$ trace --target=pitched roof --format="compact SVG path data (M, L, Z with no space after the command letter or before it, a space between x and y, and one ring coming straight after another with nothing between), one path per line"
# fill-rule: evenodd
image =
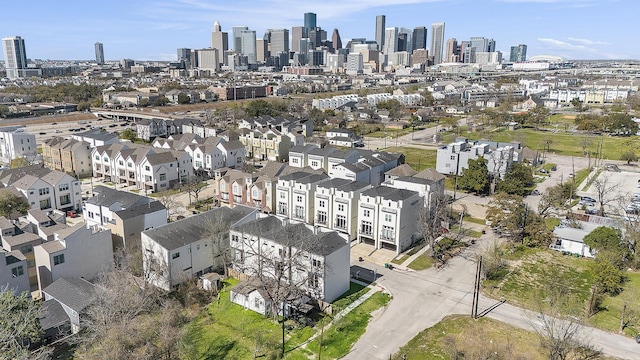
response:
M13 248L16 247L33 242L37 242L42 243L43 240L37 235L33 233L27 232L11 236L3 236L2 239Z
M133 218L137 217L141 215L154 213L158 211L166 210L165 206L159 201L153 201L146 204L142 204L135 206L130 207L123 210L116 211L115 213L119 218L124 220Z
M442 180L443 182L446 177L435 170L435 169L431 168L427 168L418 173L414 175L414 177L428 179L426 180L431 180L437 182Z
M369 196L374 197L379 196L383 198L388 200L395 201L404 200L416 195L417 193L414 191L403 189L397 189L385 186L378 186L370 189L365 190L362 194L364 196Z
M42 290L43 292L62 304L67 306L73 310L79 313L87 306L89 305L96 291L96 286L81 278L60 278Z
M153 200L140 195L124 191L120 191L100 185L93 189L94 196L88 199L87 203L93 204L99 206L110 206L117 202L121 203L123 209L125 209L138 204L145 204Z
M146 158L150 165L154 165L152 166L170 163L176 161L176 159L172 153L170 152L161 152L159 153L146 155Z
M170 251L202 239L207 233L211 231L211 225L212 221L223 220L230 226L257 210L239 204L232 209L226 207L216 208L206 212L152 229L142 232L147 236L166 249Z
M64 324L69 321L69 318L62 306L58 301L52 299L46 301L41 304L38 310L38 315L41 328L45 331L51 329L56 328Z
M410 165L406 164L402 164L386 172L385 175L396 176L412 176L418 173L418 172L413 169Z

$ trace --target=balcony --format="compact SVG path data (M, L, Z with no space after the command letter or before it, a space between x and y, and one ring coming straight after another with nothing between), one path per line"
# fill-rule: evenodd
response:
M380 234L380 239L382 240L386 240L395 241L395 233L392 233L384 232Z
M317 217L315 222L317 223L315 224L326 225L327 225L327 221L326 217Z
M283 206L279 206L277 209L277 214L282 215L287 215L288 213L288 208Z
M227 192L221 192L220 195L221 200L223 200L228 201L229 199L229 193Z

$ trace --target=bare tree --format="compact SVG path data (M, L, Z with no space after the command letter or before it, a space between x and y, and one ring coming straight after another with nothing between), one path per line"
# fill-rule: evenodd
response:
M214 217L207 217L205 220L205 236L212 240L211 250L213 255L213 263L216 264L221 263L222 265L225 278L229 276L228 271L232 261L229 239L229 231L231 224L227 217L219 216Z
M166 207L167 213L168 221L171 221L173 216L177 213L178 209L182 204L177 200L177 195L169 191L164 191L159 193L158 200Z
M636 323L640 318L640 305L637 300L639 295L638 289L632 286L628 286L619 296L623 306L620 309L620 315L619 332L621 333L628 327L632 325L636 325Z
M600 176L593 181L593 185L596 190L597 199L600 203L601 216L605 215L604 207L609 203L615 200L615 197L611 197L609 194L616 193L620 185L611 181L609 176L605 174Z
M425 206L419 214L419 224L423 239L430 247L429 252L429 256L434 257L435 240L442 235L443 223L447 223L450 219L450 210L448 207L448 198L443 194L434 194L431 199L431 202Z
M193 196L195 200L195 202L198 202L200 193L208 186L207 182L200 179L194 179L194 180L190 182L185 185L183 185L183 190L187 191L187 192L189 196L189 205L191 205L191 197Z

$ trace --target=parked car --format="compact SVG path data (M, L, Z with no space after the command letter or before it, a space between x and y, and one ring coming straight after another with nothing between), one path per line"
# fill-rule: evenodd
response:
M550 172L547 170L543 169L539 169L538 172L543 174L547 174Z
M541 193L536 189L534 189L531 193L531 195L540 195Z
M630 203L625 209L626 212L632 214L640 214L640 204Z
M592 202L594 203L598 201L594 198L587 196L583 196L579 199L582 201L588 202Z
M585 214L590 215L595 215L602 216L602 214L600 210L595 208L590 208L592 209L587 209L585 212Z

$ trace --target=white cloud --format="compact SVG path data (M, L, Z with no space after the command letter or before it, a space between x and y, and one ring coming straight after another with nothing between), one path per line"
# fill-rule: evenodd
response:
M628 58L628 55L612 53L608 52L605 48L610 44L605 42L579 38L567 37L563 39L545 38L538 38L537 40L546 45L545 50L552 52L560 52L563 57L574 59L596 58L607 59L621 59Z
M610 45L610 43L606 42L577 38L567 37L567 40L572 42L577 43L588 46L599 45Z

